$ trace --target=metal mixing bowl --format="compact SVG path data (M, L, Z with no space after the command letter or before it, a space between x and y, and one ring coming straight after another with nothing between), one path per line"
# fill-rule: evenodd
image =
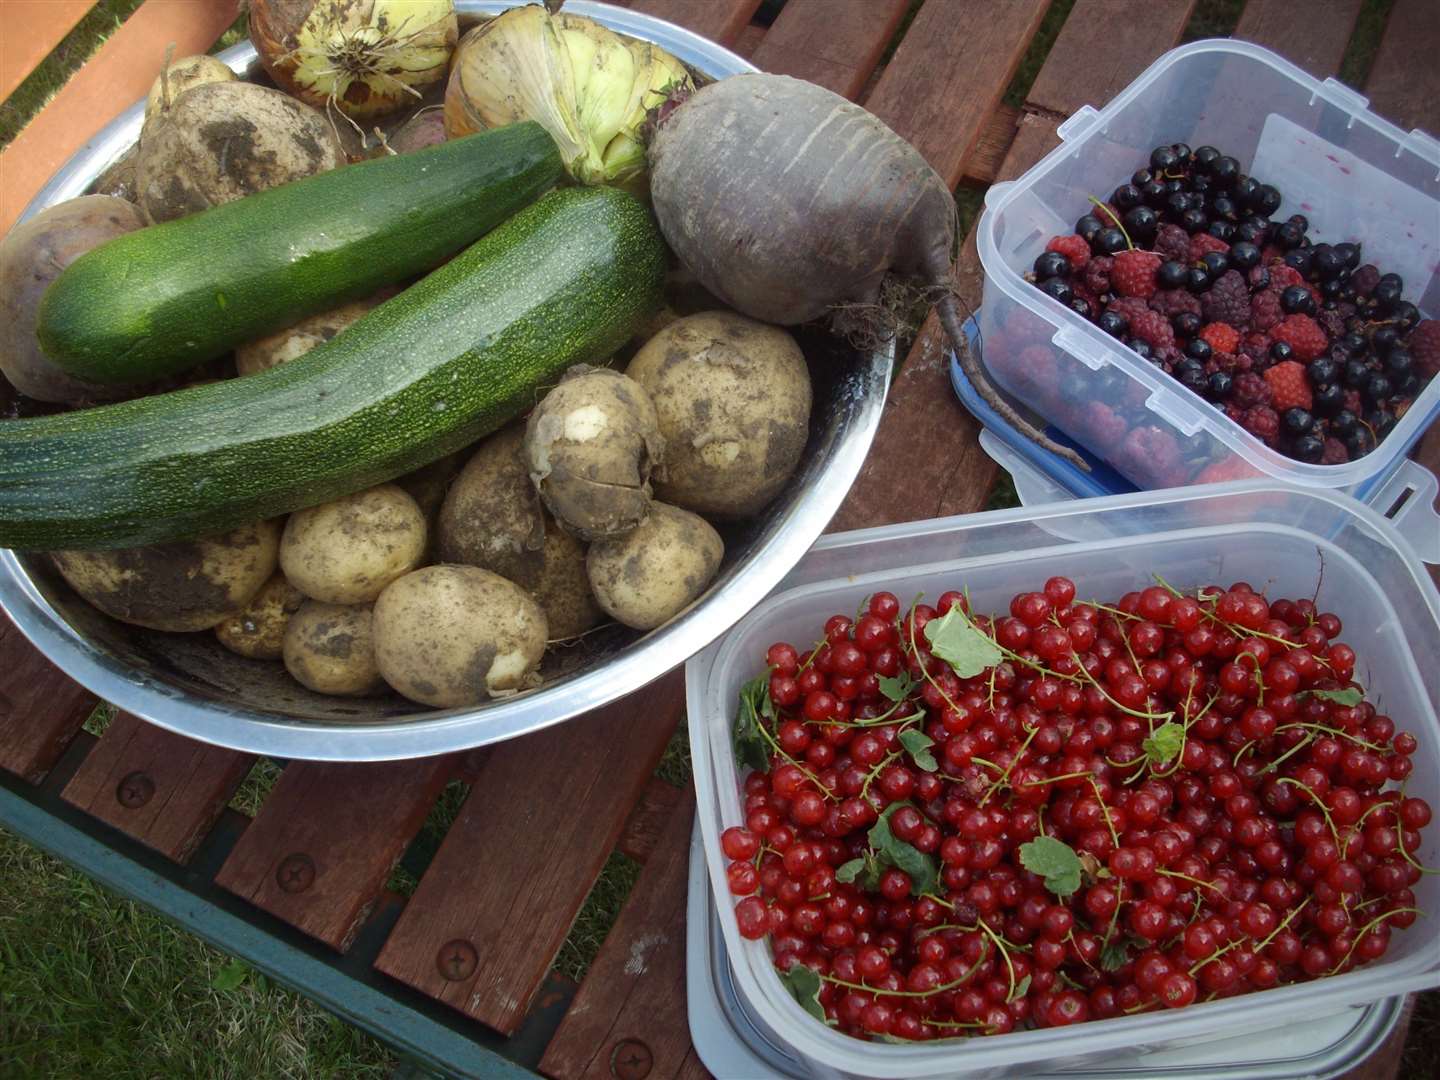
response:
M817 539L856 477L878 425L894 357L893 347L864 356L822 333L801 333L815 388L810 440L798 474L760 519L723 530L727 557L715 582L698 602L663 627L644 635L615 626L547 659L547 682L537 690L474 708L443 711L423 709L397 696L347 700L312 694L291 680L279 663L246 660L223 649L212 634L162 634L114 622L76 597L43 557L0 550L0 605L29 640L68 674L101 697L157 725L210 743L283 758L359 761L420 757L492 743L538 730L620 698L663 674L715 639L770 591ZM623 33L657 42L697 71L716 78L756 69L714 43L666 22L605 4L573 0L565 10L594 18ZM144 108L140 101L99 133L58 172L21 217L80 194L138 138ZM518 0L457 0L463 20L513 7ZM248 42L220 54L239 73L259 70Z

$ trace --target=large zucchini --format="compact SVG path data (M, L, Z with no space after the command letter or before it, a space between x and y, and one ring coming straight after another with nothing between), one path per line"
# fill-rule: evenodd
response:
M556 189L404 292L374 309L347 330L302 357L257 375L87 410L0 423L0 546L29 549L126 547L211 533L312 505L410 471L475 441L525 410L572 363L600 360L622 344L659 301L664 273L664 245L650 212L631 196L612 188Z
M116 384L143 383L180 372L299 320L430 269L515 213L562 177L562 166L554 143L538 124L527 122L472 135L420 151L340 168L129 234L85 254L67 268L43 296L36 333L46 355L66 372L89 381Z

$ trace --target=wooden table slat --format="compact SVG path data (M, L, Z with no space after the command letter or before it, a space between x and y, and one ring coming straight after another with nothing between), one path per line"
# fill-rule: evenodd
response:
M1373 60L1366 87L1371 109L1404 129L1421 128L1433 136L1440 137L1440 39L1440 7L1435 0L1396 0Z
M761 0L631 0L628 6L633 10L657 17L684 27L704 37L728 46L735 41L760 5Z
M393 869L455 768L457 757L444 756L410 761L371 763L294 762L287 767L217 875L217 883L343 953L350 945Z
M0 101L6 99L65 37L75 25L94 5L94 0L8 0L4 5L5 34L0 35Z
M58 759L96 705L97 699L58 669L33 647L5 616L0 613L0 767L29 782L38 783Z
M0 236L5 233L31 199L66 160L108 122L147 93L160 68L167 43L174 42L177 57L206 51L236 19L239 0L147 0L104 44L93 59L79 70L52 100L0 154Z
M1048 0L952 0L922 7L864 105L911 142L952 187L962 178L965 165L1048 6Z
M209 745L166 731L125 712L118 712L61 794L67 801L179 863L185 863L216 820L255 761L252 755Z
M683 713L683 675L679 668L639 692L565 724L492 748L468 797L376 962L376 968L508 1035L517 1027ZM463 942L458 954L466 959L442 974L443 951L451 942Z
M689 1045L685 993L686 914L689 849L695 808L693 789L685 790L656 847L540 1063L541 1072L558 1080L602 1080L613 1075L630 1075L622 1065L626 1056L648 1057L652 1063L646 1080L708 1076ZM623 1067L612 1072L612 1058Z
M909 0L789 0L750 59L761 69L811 81L853 100L858 96L909 7Z
M684 796L682 790L658 777L652 777L647 783L637 803L630 812L615 848L624 855L643 863L651 857L666 826Z
M1027 96L1027 106L1067 115L1086 105L1102 108L1164 51L1175 46L1195 6L1195 0L1146 0L1142 17L1138 17L1133 0L1076 0Z
M1232 36L1269 48L1317 77L1326 77L1338 71L1364 0L1310 0L1302 15L1293 0L1247 0Z

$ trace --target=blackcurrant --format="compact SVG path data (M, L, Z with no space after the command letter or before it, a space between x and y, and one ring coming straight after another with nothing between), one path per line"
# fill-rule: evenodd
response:
M1100 230L1092 247L1098 247L1101 254L1113 254L1126 249L1128 245L1125 237L1119 228L1110 227Z
M1168 190L1164 182L1159 180L1152 180L1140 186L1141 196L1144 204L1158 211L1164 208Z
M1213 349L1208 342L1201 338L1195 338L1187 343L1184 351L1186 355L1203 362L1210 359L1213 353Z
M1132 184L1125 184L1115 189L1111 196L1110 202L1117 208L1123 211L1137 205L1141 202L1141 196L1138 188Z
M1194 149L1193 158L1195 169L1202 174L1208 174L1221 156L1220 151L1213 146L1205 145Z
M1088 300L1082 297L1074 296L1068 303L1069 307L1083 318L1089 319L1091 316L1091 306Z
M1122 220L1133 241L1140 246L1148 246L1155 236L1159 225L1159 218L1155 210L1146 205L1135 205L1124 213Z
M1255 208L1262 214L1268 216L1272 215L1279 209L1282 202L1282 196L1279 190L1272 185L1261 184L1255 204Z
M1157 278L1158 283L1162 288L1169 289L1182 288L1186 282L1187 266L1183 262L1176 260L1166 260L1159 268Z
M1336 278L1345 267L1345 258L1332 245L1317 245L1314 250L1313 269L1319 276L1321 280L1327 282Z
M1182 166L1188 165L1192 156L1192 149L1186 144L1181 142L1172 145L1170 148L1175 156L1176 163Z
M1343 404L1344 394L1342 387L1335 383L1316 385L1312 394L1312 412L1318 417L1332 417L1339 413Z
M1141 169L1132 174L1130 183L1139 188L1153 181L1156 177L1154 172L1149 169Z
M1209 272L1202 266L1195 266L1187 270L1186 286L1189 291L1198 294L1203 292L1209 287L1211 280Z
M1239 179L1241 170L1239 161L1233 157L1225 156L1216 161L1211 171L1212 178L1218 187L1228 187L1232 185Z
M1232 222L1221 220L1211 221L1206 229L1206 233L1229 244L1236 234L1236 227Z
M1212 400L1219 401L1228 400L1233 390L1233 378L1225 371L1216 371L1209 375L1206 381L1206 393Z
M1307 434L1295 439L1292 445L1292 452L1294 457L1303 462L1310 463L1319 463L1323 456L1324 448L1323 441L1316 436Z
M1374 373L1369 375L1362 388L1362 392L1367 400L1378 403L1387 399L1392 395L1393 385L1390 378L1382 373Z
M1367 414L1366 420L1373 432L1377 442L1384 438L1397 424L1398 420L1392 412L1383 409L1373 411Z
M1129 326L1128 321L1122 314L1112 311L1105 311L1099 317L1098 324L1102 330L1118 338L1123 336Z
M1357 269L1360 263L1361 249L1359 244L1348 242L1342 242L1333 246L1335 251L1343 261L1345 268L1352 270Z
M1179 223L1188 233L1193 234L1205 231L1209 223L1208 217L1199 209L1190 208L1183 211L1179 216Z
M1281 341L1277 341L1272 343L1269 350L1270 356L1277 362L1282 362L1293 358L1293 349L1287 342Z
M1370 339L1373 348L1378 355L1384 355L1400 341L1399 331L1394 326L1386 325L1376 329Z
M1380 306L1384 310L1390 310L1402 300L1403 281L1398 274L1388 273L1382 276L1372 292L1371 296Z
M1097 236L1102 231L1103 226L1099 218L1092 214L1087 214L1078 219L1075 225L1074 231L1093 247Z
M1304 230L1291 220L1280 226L1275 232L1274 238L1276 246L1286 251L1298 248L1304 241Z
M1152 349L1148 342L1139 338L1132 338L1127 342L1128 346L1140 356L1147 359L1152 355Z
M1285 411L1282 417L1282 426L1287 433L1293 436L1305 435L1310 432L1315 419L1307 409L1296 407Z
M1215 197L1210 204L1212 216L1234 222L1238 213L1238 209L1234 200L1230 197L1222 194Z
M1258 265L1261 258L1261 250L1255 243L1246 240L1242 240L1232 246L1228 253L1230 264L1238 270L1248 270Z
M1311 275L1313 264L1313 255L1310 248L1302 247L1295 247L1285 253L1284 263L1308 279Z
M1171 319L1172 326L1178 336L1191 338L1200 330L1202 323L1201 317L1193 312L1185 311L1177 314Z
M1358 418L1351 412L1342 408L1335 413L1330 421L1330 431L1338 437L1344 438L1358 425Z
M1200 261L1213 279L1218 279L1229 267L1229 259L1226 253L1215 251L1205 252Z
M1408 301L1401 301L1395 308L1395 317L1402 328L1407 331L1414 328L1419 322L1421 317L1419 310L1416 305Z
M1152 150L1149 160L1150 168L1158 173L1174 168L1178 163L1177 155L1171 146L1160 146Z
M1311 382L1317 385L1331 383L1338 377L1340 370L1340 365L1335 359L1328 357L1322 357L1310 362L1306 369Z
M1033 267L1036 277L1042 282L1048 279L1057 277L1069 278L1071 269L1069 261L1063 253L1056 251L1045 251L1036 258Z
M1307 313L1314 312L1314 300L1307 287L1300 285L1292 285L1283 290L1280 299L1282 311L1288 314Z
M1396 346L1391 349L1384 360L1384 368L1388 374L1398 379L1403 378L1411 372L1413 363L1409 350L1402 346Z
M1040 284L1041 292L1067 305L1074 297L1074 292L1070 283L1063 278L1053 277L1047 279Z
M1352 357L1363 357L1369 350L1369 340L1361 333L1350 331L1343 336L1340 343L1348 355Z
M1367 382L1371 374L1371 370L1362 360L1352 359L1345 363L1342 375L1344 385L1353 388L1360 388Z

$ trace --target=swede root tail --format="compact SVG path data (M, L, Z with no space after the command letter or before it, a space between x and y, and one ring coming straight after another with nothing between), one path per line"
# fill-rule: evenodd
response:
M935 301L934 307L946 335L966 376L980 395L1004 420L1040 446L1058 455L1087 472L1092 471L1084 459L1073 450L1056 443L1022 416L1000 396L975 354L970 348L960 320L958 301L953 292L947 289Z

